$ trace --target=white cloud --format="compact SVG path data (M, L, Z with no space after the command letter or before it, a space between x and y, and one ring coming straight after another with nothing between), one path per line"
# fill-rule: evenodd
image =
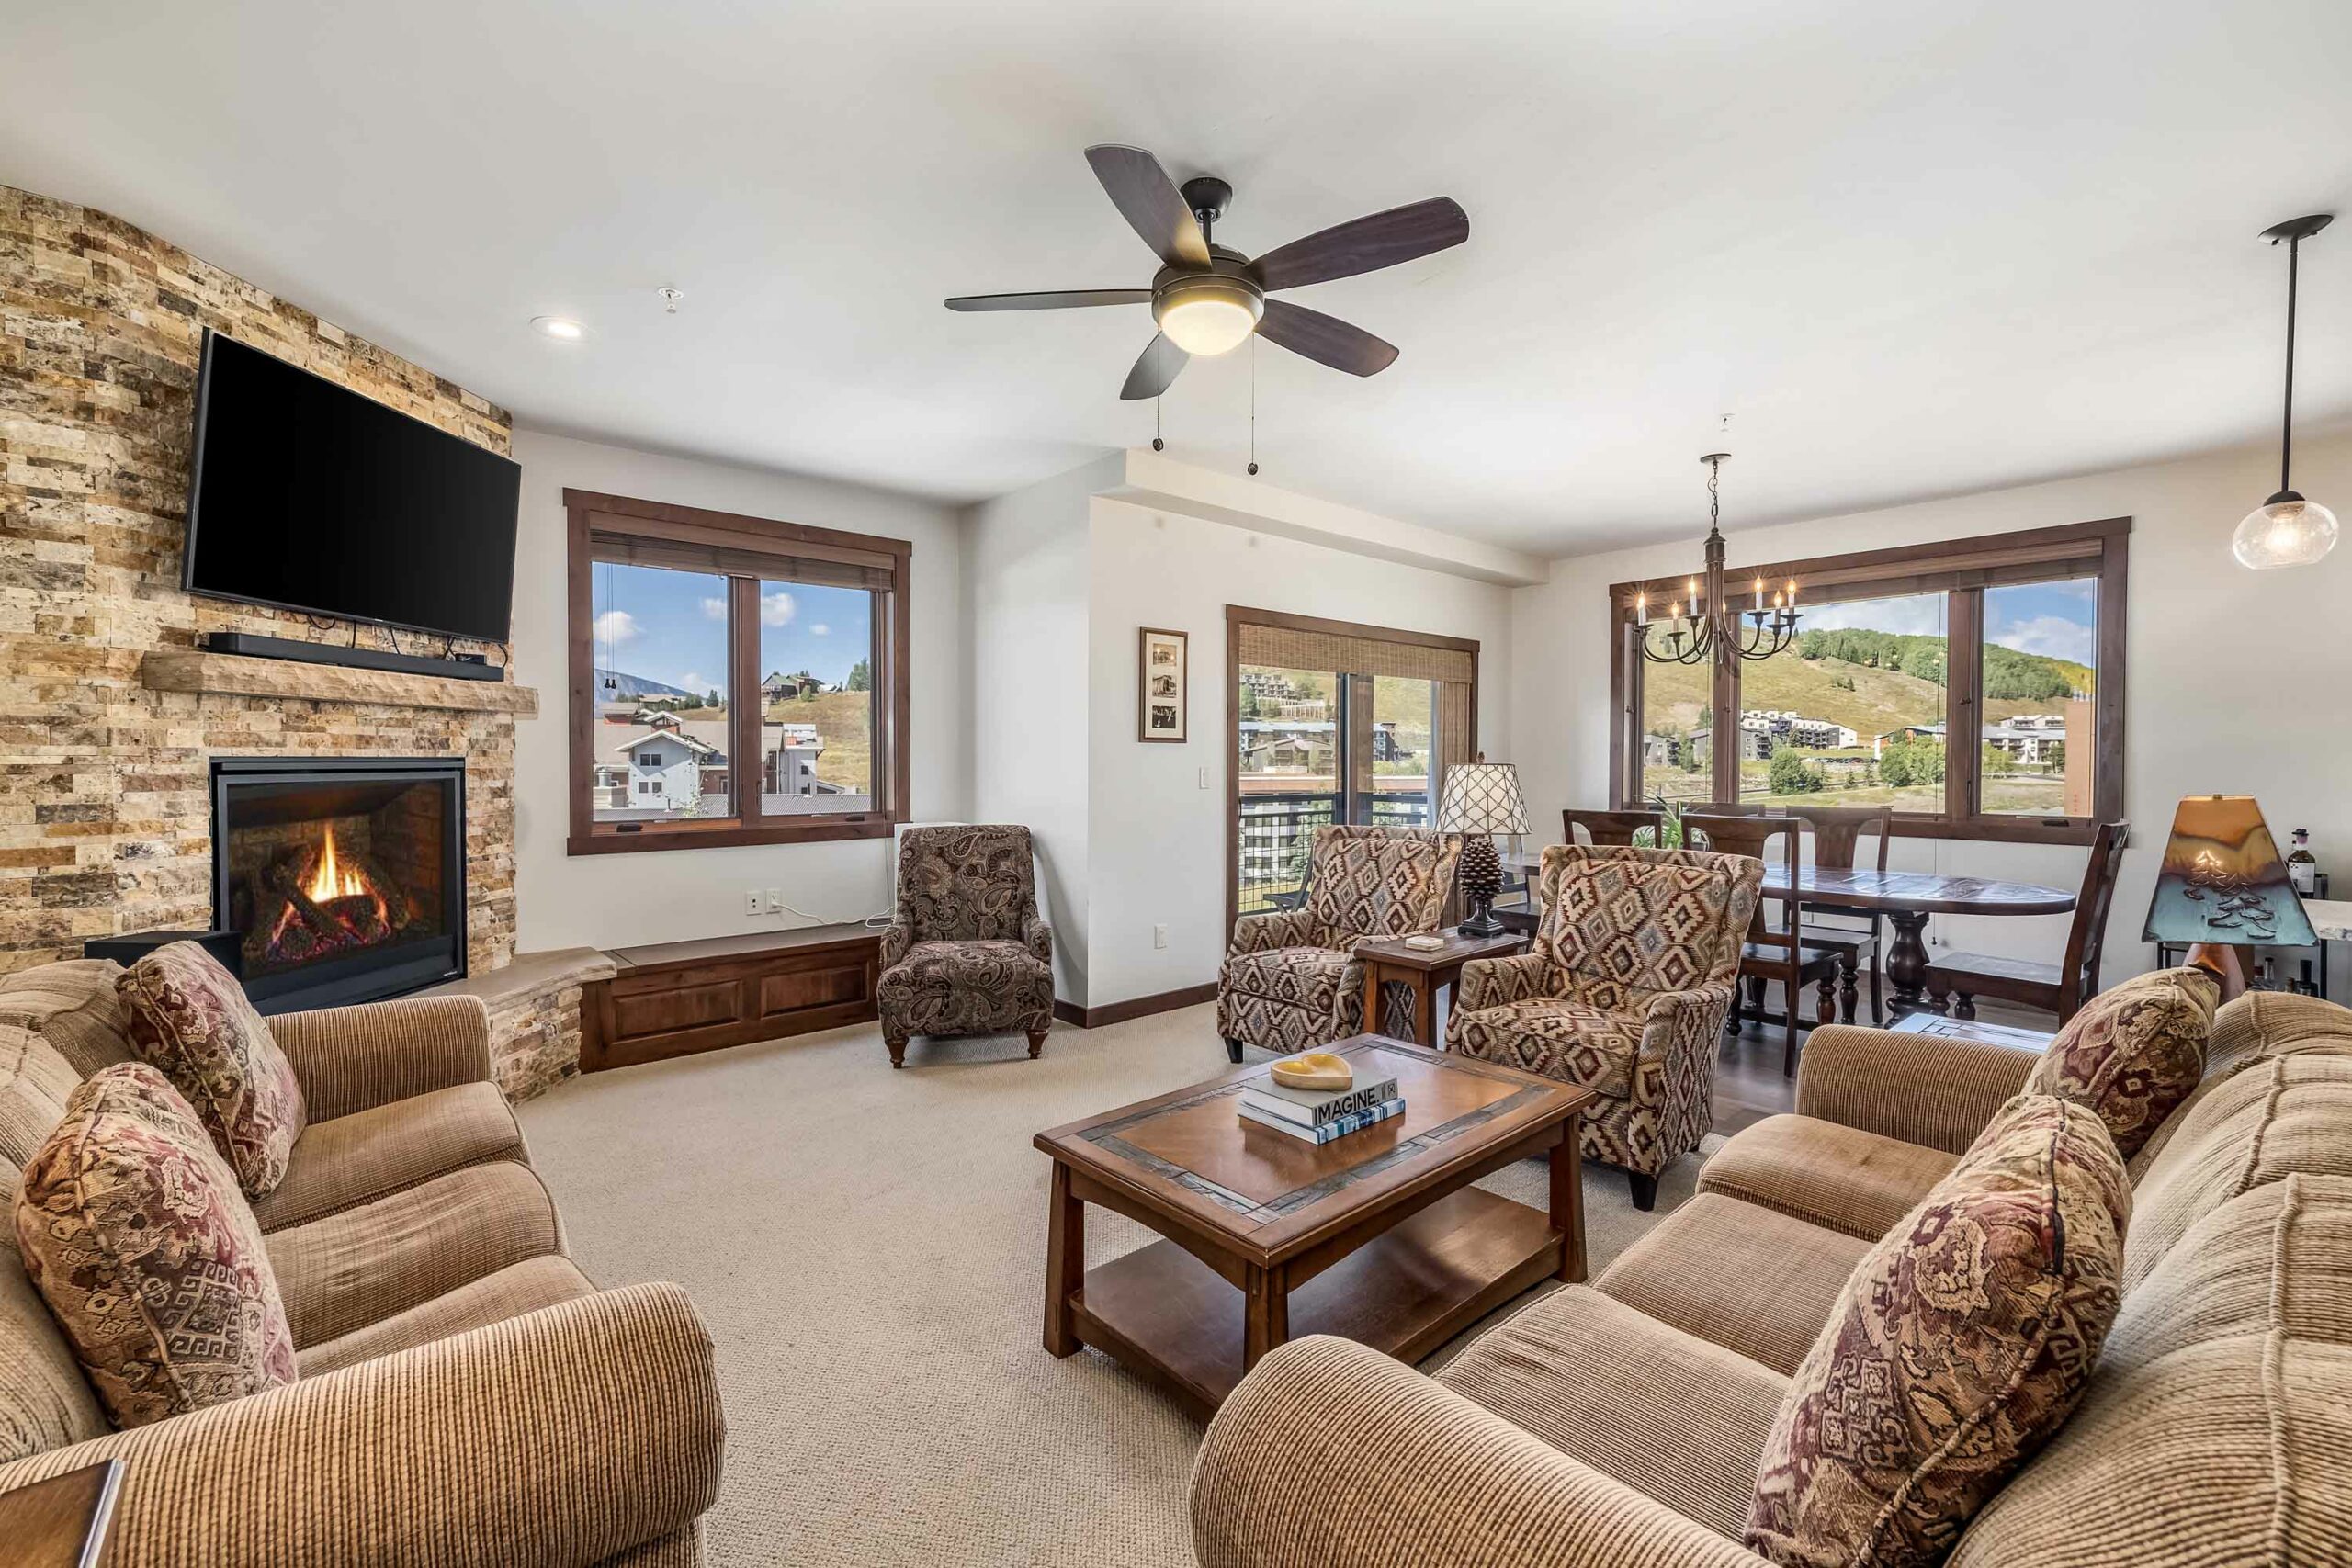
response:
M1940 594L1805 605L1800 593L1800 629L1804 630L1866 629L1899 635L1944 636L1943 600ZM1744 610L1750 602L1747 596L1734 594L1735 603Z
M763 593L761 599L761 621L763 627L781 628L791 624L797 612L797 603L787 592L776 591Z
M822 637L830 636L831 628L826 624L820 623L811 626L808 629L812 636Z
M711 685L699 672L689 671L680 675L674 683L683 688L699 694L711 689Z
M630 642L638 637L640 629L634 616L625 610L611 609L596 616L593 624L594 636L599 646L615 649Z
M2041 615L1996 627L1988 635L1988 640L2023 652L2089 665L2093 662L2095 649L2094 626L2057 615Z
M728 604L725 599L718 597L705 597L700 600L700 608L706 618L715 621L725 621L728 616Z

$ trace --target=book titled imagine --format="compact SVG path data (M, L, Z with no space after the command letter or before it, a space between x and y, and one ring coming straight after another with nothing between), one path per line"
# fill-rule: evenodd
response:
M1342 1090L1295 1089L1278 1084L1269 1077L1250 1080L1241 1089L1241 1101L1267 1115L1312 1128L1397 1098L1398 1082L1393 1076Z
M1400 1098L1393 1098L1312 1126L1270 1115L1247 1101L1238 1108L1240 1118L1311 1144L1320 1145L1403 1114L1407 1103Z

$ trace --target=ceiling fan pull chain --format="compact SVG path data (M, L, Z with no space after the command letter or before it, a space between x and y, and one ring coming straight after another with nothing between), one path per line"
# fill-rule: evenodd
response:
M1155 432L1151 446L1155 452L1164 451L1165 445L1161 433L1161 398L1154 397Z
M1256 457L1257 397L1257 338L1253 333L1250 342L1250 457L1247 468L1248 474L1253 477L1260 472Z

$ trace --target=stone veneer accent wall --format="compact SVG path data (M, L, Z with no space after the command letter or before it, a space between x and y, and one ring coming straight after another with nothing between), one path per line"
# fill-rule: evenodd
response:
M188 649L198 631L235 629L345 641L347 624L322 633L299 615L196 599L177 589L201 329L217 329L503 454L510 448L505 411L117 219L0 186L0 972L74 955L88 936L209 924L209 758L214 754L464 756L467 761L469 968L479 974L509 963L514 942L514 716L343 701L153 691L141 685L140 660L151 650ZM382 630L360 628L363 645L390 646Z

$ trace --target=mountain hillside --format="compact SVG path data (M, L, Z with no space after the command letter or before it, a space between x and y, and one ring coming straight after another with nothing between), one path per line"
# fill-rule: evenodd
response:
M1865 747L1872 737L1905 726L1941 722L1946 700L1941 683L1946 638L1841 630L1805 634L1804 644L1818 655L1809 659L1793 650L1741 667L1741 701L1746 709L1787 711L1850 727ZM1988 645L1986 719L1996 722L2019 714L2052 712L2070 693L2090 694L2094 674L2086 666ZM1649 665L1645 669L1645 730L1686 733L1705 722L1712 675L1708 666Z
M599 668L594 671L597 688L606 701L628 701L653 697L693 698L704 694L686 691L682 688L625 672Z

